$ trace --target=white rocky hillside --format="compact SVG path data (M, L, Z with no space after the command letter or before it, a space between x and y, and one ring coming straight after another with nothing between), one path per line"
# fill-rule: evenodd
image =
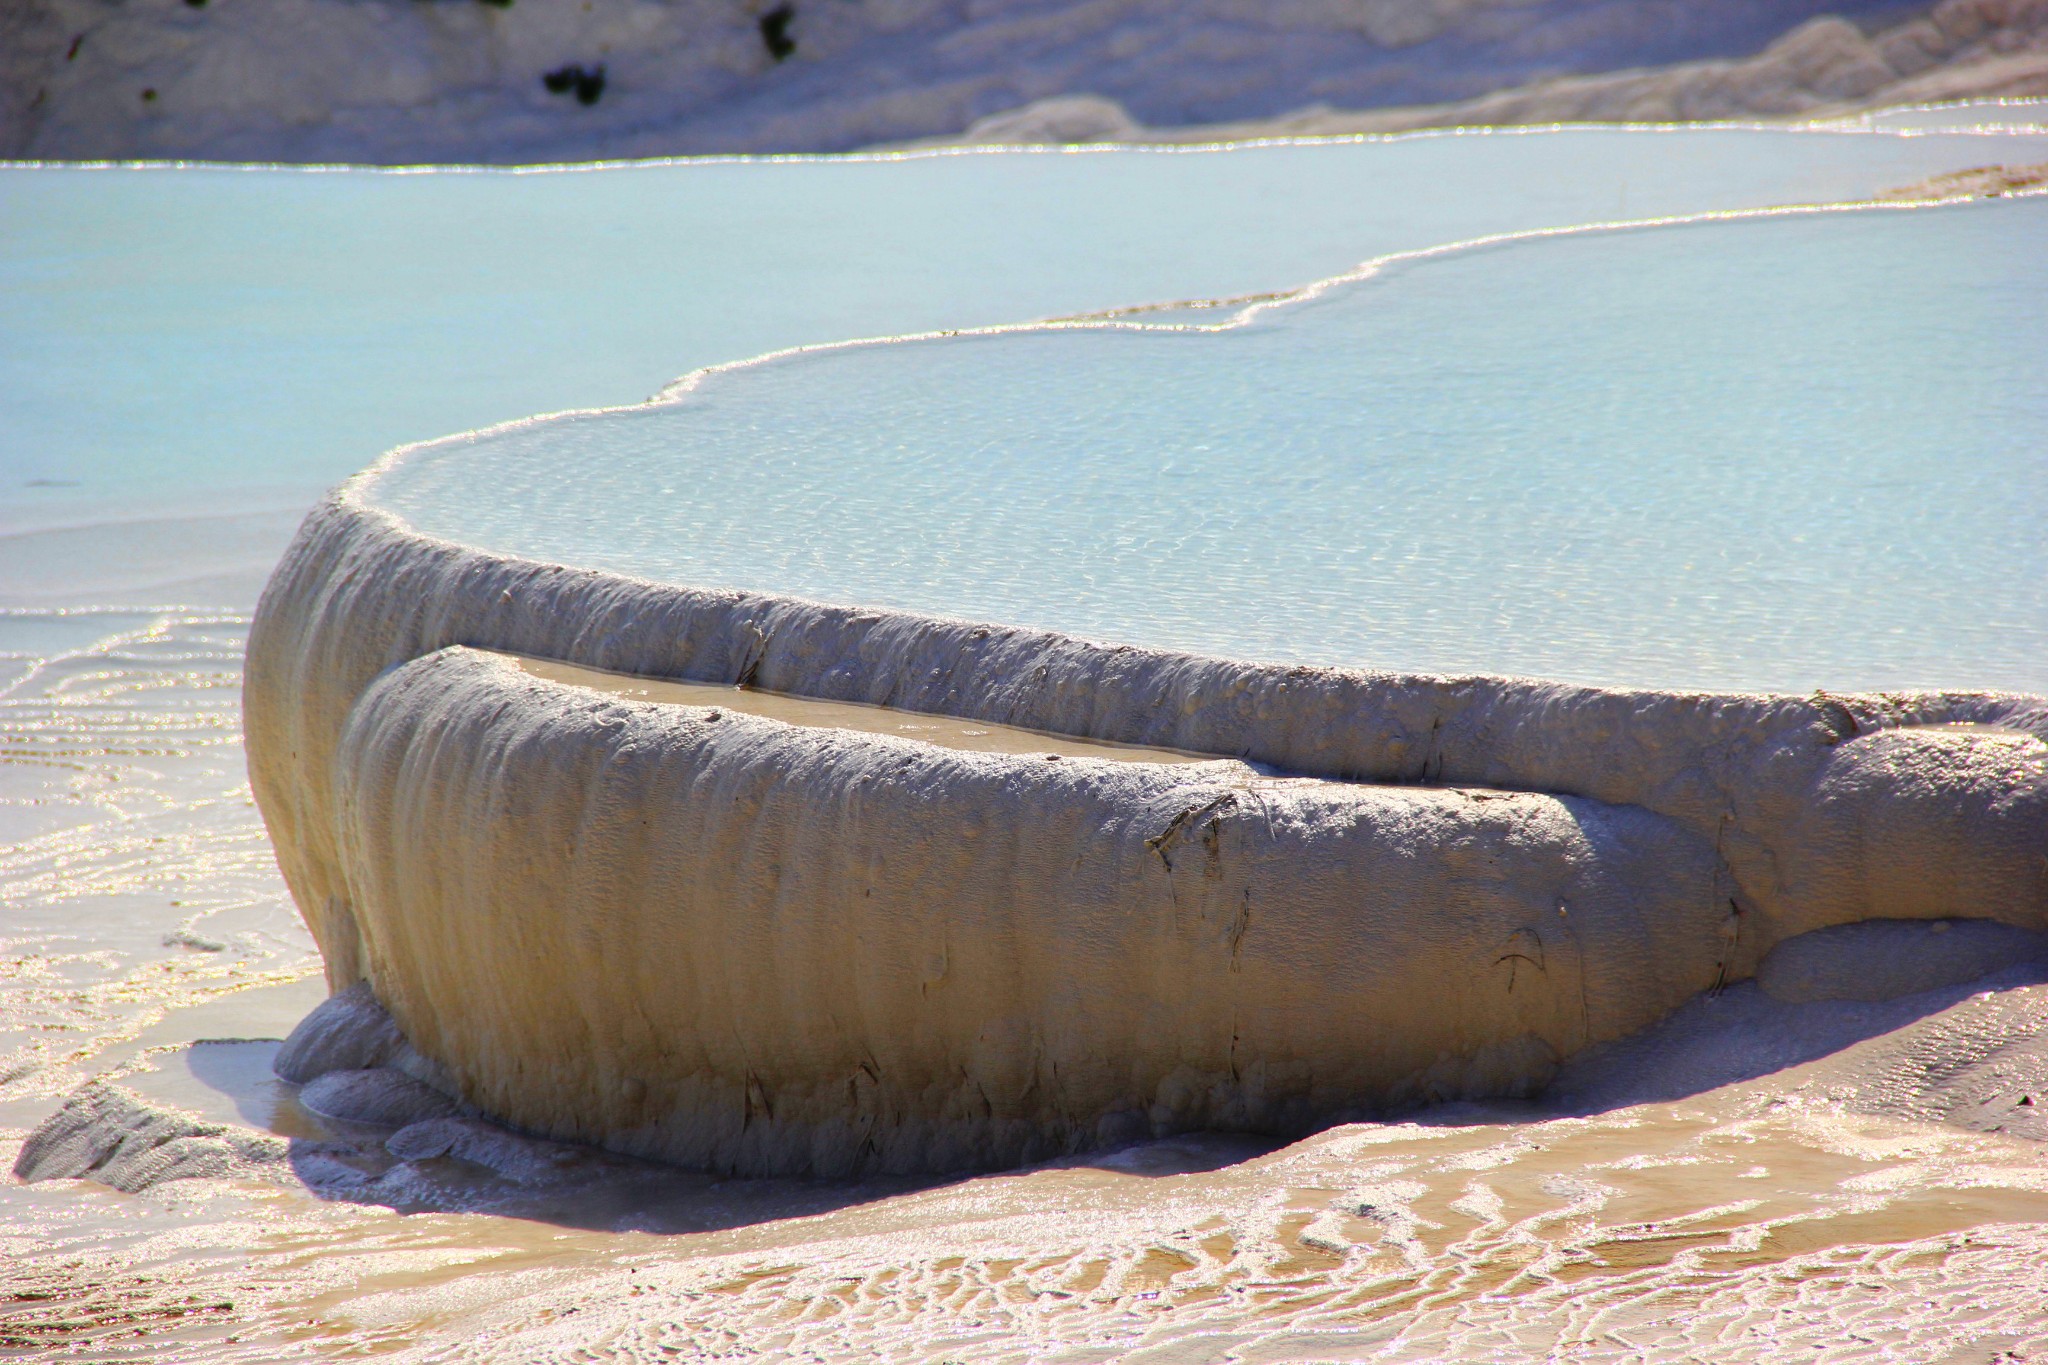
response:
M1454 117L1499 120L1792 112L1905 91L2036 93L2042 86L2048 0L1950 0L1934 9L1892 0L9 0L0 6L0 156L19 158L193 158L371 162L522 161L710 152L828 150L959 134L980 122L987 137L1081 138L1202 124L1340 120L1333 111L1408 107L1398 118L1426 122L1452 115L1411 107L1463 101Z
M979 120L958 136L923 140L912 145L1113 141L1183 143L1262 137L1387 133L1434 127L1546 124L1568 122L1660 122L1826 117L1877 108L1970 100L2048 98L2048 0L1947 0L1929 14L1870 34L1840 17L1820 17L1802 24L1753 57L1697 61L1540 81L1463 100L1413 106L1361 109L1310 107L1269 119L1147 127L1117 102L1097 96L1059 96Z

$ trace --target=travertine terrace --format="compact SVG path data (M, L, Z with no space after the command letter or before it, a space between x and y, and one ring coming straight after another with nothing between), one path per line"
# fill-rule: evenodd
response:
M982 1169L1189 1128L1220 1127L1283 1135L1435 1099L1528 1094L1579 1048L1640 1030L1698 993L1751 976L1783 940L1848 921L1986 916L2035 930L2048 924L2048 703L2003 694L1721 695L1609 690L1513 678L1408 676L1249 664L1108 645L1043 632L658 583L528 561L425 537L346 486L312 514L266 593L251 639L245 708L255 789L337 990L366 980L440 1083L486 1111L540 1134L731 1172ZM955 751L915 741L618 696L541 677L486 650L1214 755L1206 764Z

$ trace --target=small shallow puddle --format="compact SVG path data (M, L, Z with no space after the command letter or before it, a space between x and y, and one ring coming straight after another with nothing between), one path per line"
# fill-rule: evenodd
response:
M525 673L557 683L586 688L632 700L728 710L811 728L835 728L918 740L957 750L1015 754L1044 754L1149 763L1186 764L1218 761L1226 756L1078 738L1026 728L854 702L828 701L723 684L676 681L590 668L557 661L507 654Z

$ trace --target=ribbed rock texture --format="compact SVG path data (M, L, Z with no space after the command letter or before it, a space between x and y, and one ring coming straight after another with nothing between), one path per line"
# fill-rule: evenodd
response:
M1783 939L1856 920L1966 918L2048 929L2048 701L2012 695L1750 696L1617 691L1516 679L1409 676L1256 665L1099 644L1038 632L631 580L492 554L419 536L345 488L311 515L266 593L251 637L245 708L254 787L338 990L366 980L445 1089L533 1132L716 1169L778 1173L982 1168L1199 1126L1285 1134L1431 1099L1529 1093L1575 1050L1639 1030L1701 991L1748 976ZM628 701L537 677L463 645L631 672L725 682L1246 759L1301 776L1276 779L1232 760L1181 766L970 753L699 708Z
M273 1173L287 1161L288 1145L283 1139L244 1128L203 1121L178 1111L151 1104L124 1087L96 1081L78 1090L26 1138L11 1171L22 1182L88 1177L123 1192L135 1193L166 1181L199 1178L246 1177Z

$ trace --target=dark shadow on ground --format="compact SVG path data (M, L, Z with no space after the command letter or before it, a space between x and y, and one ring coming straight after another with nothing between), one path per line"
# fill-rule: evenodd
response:
M323 1199L383 1206L401 1212L473 1212L540 1221L586 1230L700 1233L819 1214L953 1185L988 1173L843 1179L744 1179L694 1172L583 1147L528 1138L479 1119L457 1120L449 1153L404 1161L385 1147L399 1129L332 1119L300 1106L296 1087L270 1073L278 1042L234 1040L198 1043L161 1059L157 1071L129 1082L144 1098L219 1122L244 1124L287 1140L286 1168L311 1193ZM1140 1178L1162 1178L1216 1170L1267 1154L1285 1143L1276 1137L1201 1132L1158 1139L1035 1165L995 1176L1069 1168Z

